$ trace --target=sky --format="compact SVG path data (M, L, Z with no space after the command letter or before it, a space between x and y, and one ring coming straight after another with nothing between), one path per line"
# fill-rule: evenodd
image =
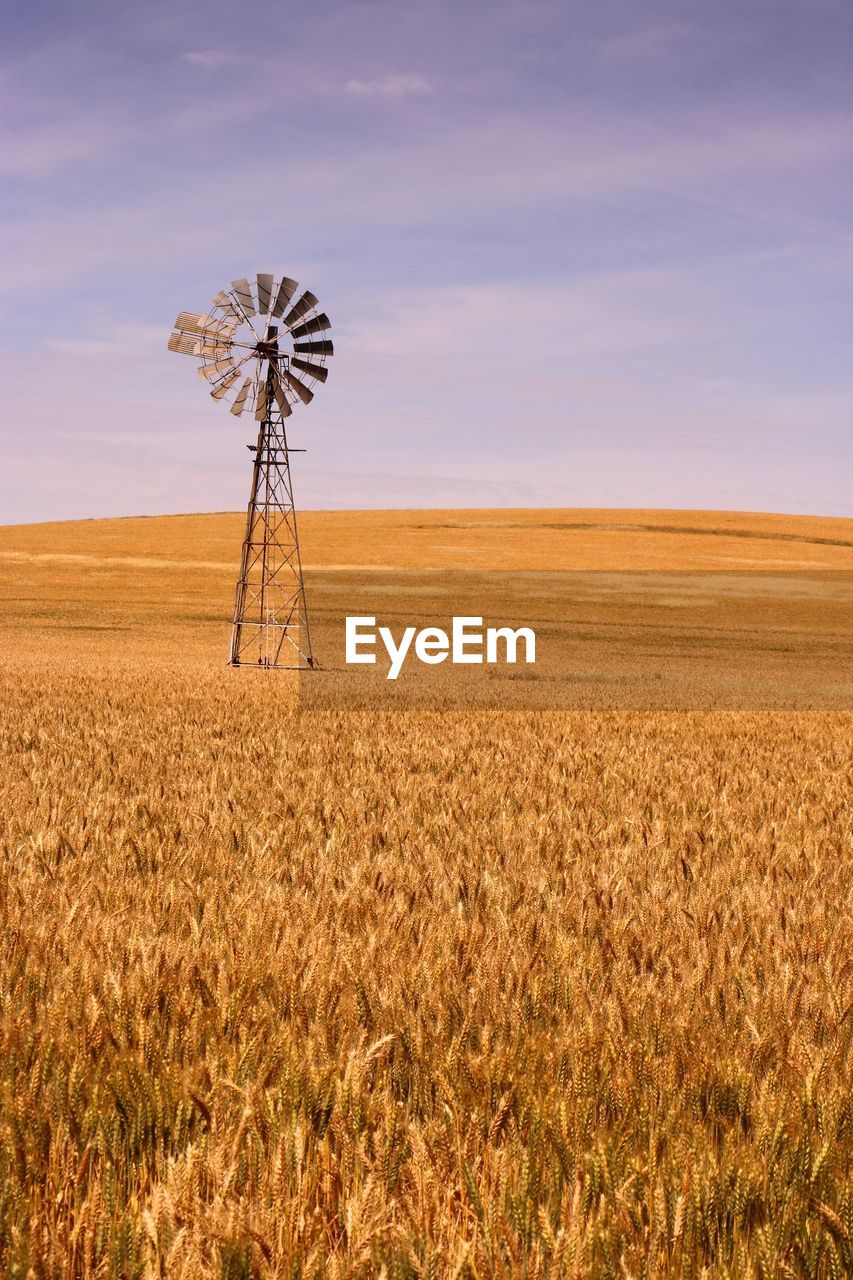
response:
M211 296L234 278L262 271L290 275L312 290L331 317L336 351L328 383L291 420L296 500L308 508L467 506L666 507L851 515L853 395L853 8L849 0L320 0L311 3L33 1L4 10L0 76L0 523L246 508L251 427L211 401L189 361L165 349L176 312L207 310Z

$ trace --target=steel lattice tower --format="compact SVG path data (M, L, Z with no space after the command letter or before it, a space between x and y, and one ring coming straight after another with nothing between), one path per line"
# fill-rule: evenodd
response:
M270 373L266 399L267 413L260 426L257 444L252 447L255 457L240 571L237 585L228 665L274 668L314 668L290 467L290 452L304 452L288 448L285 421L275 400Z

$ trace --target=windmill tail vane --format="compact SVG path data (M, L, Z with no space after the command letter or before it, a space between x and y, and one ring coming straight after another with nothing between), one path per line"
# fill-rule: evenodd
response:
M199 359L198 376L209 385L212 399L229 403L230 412L238 417L250 411L259 425L257 442L248 446L253 455L253 471L231 632L228 664L235 666L310 669L317 666L312 649L290 468L290 449L285 426L296 404L310 404L314 386L328 379L327 361L334 353L328 316L319 310L318 298L291 279L258 272L253 288L247 278L238 279L212 298L213 309L205 314L179 312L167 348Z

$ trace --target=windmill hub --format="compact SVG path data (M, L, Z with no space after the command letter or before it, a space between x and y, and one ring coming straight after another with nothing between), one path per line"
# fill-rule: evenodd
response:
M331 323L311 291L301 291L294 279L259 272L253 287L245 277L213 296L213 310L204 314L180 312L168 342L168 349L198 358L200 378L209 383L214 400L230 399L230 412L239 417L248 408L260 425L254 461L246 531L233 620L229 664L269 667L314 667L292 490L285 423L297 401L307 405L314 398L313 386L327 379L326 361L335 351L327 336ZM279 326L269 322L278 319L293 348L285 353L279 347Z

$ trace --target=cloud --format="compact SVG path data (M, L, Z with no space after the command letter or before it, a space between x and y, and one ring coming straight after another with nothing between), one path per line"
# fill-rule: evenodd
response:
M203 51L189 51L182 54L182 60L191 64L214 70L234 60L233 55L221 50L205 50Z
M505 368L511 352L516 385L531 370L566 369L579 358L664 348L688 336L696 336L696 326L702 319L704 298L695 298L701 282L696 273L649 269L604 273L547 283L502 281L470 285L441 286L375 300L372 314L360 316L348 335L347 348L354 356L413 360L428 364L430 379L436 379L436 367L444 362L466 377L473 366Z
M100 337L74 339L59 337L49 339L47 345L49 350L80 359L99 359L103 357L138 357L162 350L164 343L164 326L118 325L108 334Z
M706 43L706 38L696 29L683 22L658 22L632 30L622 32L605 40L600 48L598 56L602 62L615 64L654 61L672 55L677 47L681 51L697 42Z
M404 73L400 74L387 74L379 79L367 80L351 79L344 85L347 92L364 97L396 98L426 94L432 92L433 86L426 77L418 73Z
M185 139L218 139L228 121L254 119L255 101L224 90L212 100L176 108L159 128L160 182L129 199L111 174L92 198L90 184L52 201L33 200L26 215L0 222L0 253L8 264L0 280L0 297L16 300L46 286L53 292L90 282L106 268L132 276L137 296L145 292L140 269L178 278L202 262L229 262L251 226L255 243L269 254L281 241L282 227L305 256L328 268L328 245L348 237L357 220L375 254L390 231L405 237L411 225L452 219L461 244L475 226L516 234L529 227L532 259L546 262L547 242L534 252L537 230L549 218L558 251L570 233L607 246L616 267L632 260L611 225L599 233L592 201L644 215L645 254L665 263L694 250L695 240L667 243L667 218L674 218L707 240L699 258L706 264L728 254L733 246L787 255L777 274L809 271L814 282L838 279L853 261L853 242L839 202L853 150L853 112L802 110L777 119L757 110L694 112L659 130L615 113L592 120L586 112L541 123L507 113L446 126L443 122L414 138L381 140L357 131L306 152L303 133L286 138L287 155L299 165L301 188L312 193L309 205L278 212L292 180L288 166L270 166L251 146L232 148L228 183L207 159L195 161ZM0 174L21 166L68 165L75 136L83 134L93 150L88 163L121 164L125 146L133 153L135 122L115 115L86 134L85 119L71 111L64 118L13 132L0 125ZM420 259L414 253L406 274L424 277ZM661 231L649 217L651 207L660 215Z

